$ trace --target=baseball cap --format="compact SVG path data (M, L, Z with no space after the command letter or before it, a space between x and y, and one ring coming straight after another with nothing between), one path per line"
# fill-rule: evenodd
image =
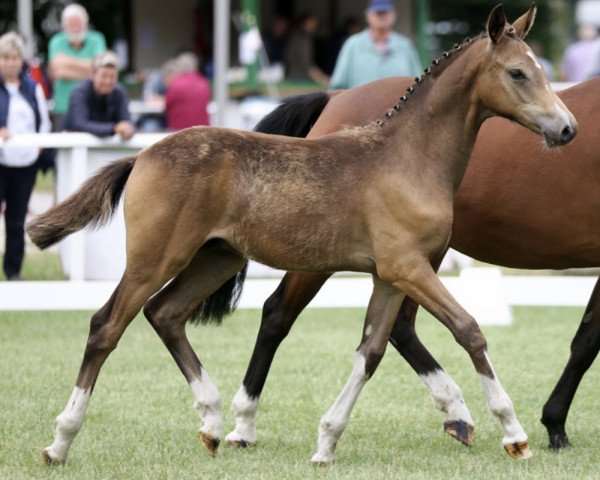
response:
M386 12L394 10L394 3L390 0L370 0L368 7L368 11L373 12Z
M112 67L118 69L119 67L119 58L114 52L110 51L106 51L96 56L93 61L93 66L94 70L104 67Z

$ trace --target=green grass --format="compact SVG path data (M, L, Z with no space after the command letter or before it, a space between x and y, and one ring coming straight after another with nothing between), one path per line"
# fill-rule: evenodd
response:
M476 424L475 444L468 449L442 433L443 416L434 409L425 388L391 346L375 376L365 387L337 449L337 463L331 468L316 468L308 462L315 448L318 419L331 405L352 369L354 349L359 342L364 312L360 309L310 310L304 313L276 358L263 395L258 418L258 447L240 451L222 445L217 458L210 458L197 441L198 420L187 385L165 348L145 321L138 316L102 370L83 428L73 444L66 467L48 468L40 464L40 450L52 442L55 416L61 411L70 395L86 342L90 312L0 312L0 410L3 414L0 432L0 479L139 479L308 478L429 479L598 478L599 397L600 378L597 366L588 372L573 403L567 427L574 447L556 455L548 451L545 431L539 420L541 409L568 357L570 340L577 327L583 309L553 308L516 309L516 322L510 327L484 327L497 373L512 398L521 422L529 435L534 457L525 463L509 459L500 445L502 434L486 407L482 389L466 354L454 342L449 333L424 313L418 319L419 335L462 388ZM227 408L241 381L258 326L259 311L243 309L219 327L188 327L192 343L224 398L224 434L233 427L233 417Z
M37 250L27 251L25 255L21 275L26 280L37 280L41 281L52 280L63 280L65 277L62 270L57 250L41 251ZM0 280L5 280L4 272L0 271Z

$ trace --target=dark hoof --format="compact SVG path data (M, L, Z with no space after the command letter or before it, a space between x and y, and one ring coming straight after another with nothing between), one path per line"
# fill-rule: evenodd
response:
M453 438L459 441L463 444L467 446L471 446L473 441L474 431L474 427L461 420L454 421L448 421L444 423L444 428L445 432Z
M531 450L529 449L527 441L523 442L518 442L504 445L505 450L511 457L519 460L523 460L531 458L533 454Z
M240 448L254 447L256 446L256 442L251 442L244 440L239 439L241 440L227 440L227 444L233 447Z
M220 442L220 440L212 437L200 431L199 437L202 443L207 450L212 456L216 456L217 452Z
M558 434L556 435L551 435L549 440L549 444L548 448L552 451L557 452L562 449L567 448L571 446L567 434Z
M43 464L47 466L56 466L63 465L65 461L60 461L52 458L45 449L42 452L41 459Z

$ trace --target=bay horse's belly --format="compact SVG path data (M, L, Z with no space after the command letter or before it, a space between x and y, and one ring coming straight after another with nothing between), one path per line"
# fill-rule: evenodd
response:
M453 231L451 242L453 248L482 261L517 268L540 269L554 269L592 267L600 266L600 143L590 124L585 122L586 112L576 108L574 113L580 120L581 129L578 137L570 144L557 150L550 150L542 144L540 137L506 120L495 118L485 122L479 135L468 170L456 198Z

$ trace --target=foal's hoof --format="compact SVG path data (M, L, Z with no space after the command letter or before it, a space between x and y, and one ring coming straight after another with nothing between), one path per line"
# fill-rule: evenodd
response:
M212 456L216 456L220 441L219 439L208 435L204 432L200 432L199 435L200 440L204 446Z
M56 466L63 465L65 461L54 458L50 455L48 447L42 451L41 458L43 464L47 466Z
M519 460L525 460L531 458L533 454L531 450L529 449L527 441L523 442L519 442L503 445L508 454L512 457Z
M445 432L453 438L459 441L467 446L471 446L473 441L474 431L474 427L461 420L456 420L454 421L450 421L444 422L444 428Z
M332 455L328 455L316 453L311 459L311 462L315 465L321 467L328 467L334 464L336 458Z
M252 442L241 439L226 439L226 441L228 445L233 447L240 448L254 447L256 446L256 442Z

